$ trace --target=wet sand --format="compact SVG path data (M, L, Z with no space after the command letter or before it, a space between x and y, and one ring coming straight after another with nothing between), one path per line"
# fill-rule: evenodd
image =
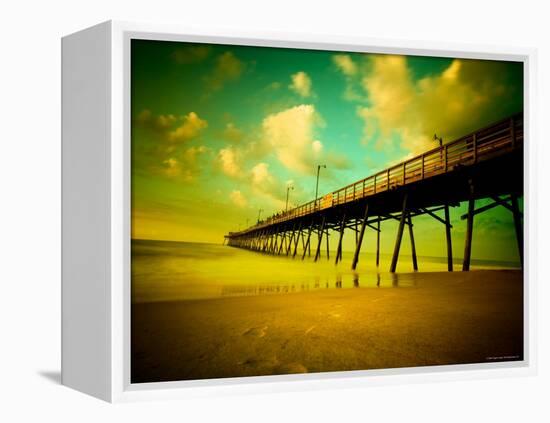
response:
M480 270L467 272L417 274L415 285L406 286L330 289L280 294L162 302L137 303L132 305L132 338L131 377L132 383L314 372L321 372L523 360L523 285L521 272L513 270Z

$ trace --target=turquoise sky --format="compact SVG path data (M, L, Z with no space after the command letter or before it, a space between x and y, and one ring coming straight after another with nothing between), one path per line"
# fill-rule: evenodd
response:
M321 173L320 194L329 192L435 146L433 134L441 135L447 141L523 109L523 69L520 63L298 50L132 40L132 148L133 238L221 242L224 233L254 222L261 207L265 216L285 208L286 186L291 185L290 205L295 205L314 199L316 164L327 164ZM484 236L474 239L474 257L515 261L517 254L509 211L496 209L478 219L475 230ZM420 254L438 255L443 230L437 222L421 218L417 227ZM460 254L464 222L457 221L455 241ZM463 211L457 209L452 212L455 220ZM386 230L393 231L392 223L388 223Z

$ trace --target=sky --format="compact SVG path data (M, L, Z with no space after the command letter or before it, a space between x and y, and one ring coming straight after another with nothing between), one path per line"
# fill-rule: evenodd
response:
M521 63L413 56L405 56L138 40L133 40L131 49L132 159L132 238L222 243L224 234L255 224L260 208L262 218L284 209L289 185L289 208L314 199L317 165L326 164L320 175L319 194L328 193L436 146L434 132L448 142L476 129L523 110L523 69ZM500 206L475 218L473 257L496 260L517 261L517 250L511 213ZM444 227L430 217L420 217L415 224L418 254L440 256L444 248ZM458 218L465 210L463 205L452 210L454 244L459 254L466 223ZM383 228L382 251L391 252L395 225L390 221ZM343 247L350 250L352 235Z

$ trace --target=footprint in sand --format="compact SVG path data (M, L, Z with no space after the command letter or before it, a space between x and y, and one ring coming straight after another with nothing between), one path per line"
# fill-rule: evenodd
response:
M261 327L257 327L251 328L247 330L243 333L243 336L247 336L258 337L260 338L265 336L266 335L266 331L268 328L268 326L265 326Z
M314 326L309 327L305 332L306 335L310 333L316 326L317 325L312 325Z

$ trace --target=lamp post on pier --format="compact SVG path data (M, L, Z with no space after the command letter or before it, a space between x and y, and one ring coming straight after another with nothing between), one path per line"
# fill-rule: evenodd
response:
M438 141L439 143L439 144L440 149L443 145L443 138L440 136L436 136L438 135L434 133L434 138L433 136L434 141ZM441 149L439 154L440 158L440 166L442 166L443 158L443 153Z
M289 184L287 186L286 198L286 202L285 211L286 213L288 209L289 193L290 190L294 190L294 186Z
M315 209L317 206L318 194L319 178L320 174L320 170L321 168L325 168L326 170L326 165L324 164L322 165L317 165L317 177L316 182L315 201Z
M257 223L261 222L260 221L260 217L263 210L263 209L260 208L258 212L258 216Z

